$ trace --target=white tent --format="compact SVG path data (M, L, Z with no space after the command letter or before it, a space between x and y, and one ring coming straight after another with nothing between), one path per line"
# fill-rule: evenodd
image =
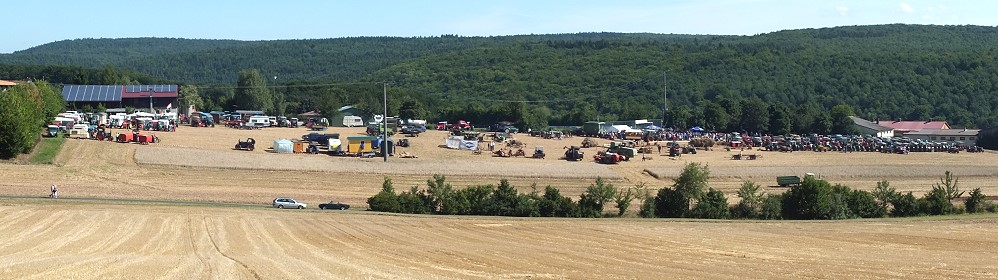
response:
M289 140L285 139L279 139L274 141L274 143L273 147L275 152L278 153L293 153L293 142Z
M464 140L462 136L449 136L446 140L445 144L448 148L453 149L460 149Z
M612 125L606 127L606 130L611 133L626 132L641 132L640 130L634 129L626 125Z

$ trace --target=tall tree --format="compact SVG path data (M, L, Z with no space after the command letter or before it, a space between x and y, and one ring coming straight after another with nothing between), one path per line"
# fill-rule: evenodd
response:
M198 86L194 85L182 85L179 92L179 104L176 106L185 110L187 106L193 106L195 110L205 111L209 108L204 108L204 101L201 96L199 92Z
M752 132L762 132L767 131L770 116L767 104L759 99L754 98L743 101L742 105L742 115L740 119L741 126L745 131Z
M830 115L831 121L831 127L832 133L841 134L855 134L856 130L855 126L853 122L849 117L855 115L850 105L840 104L832 107Z
M399 112L399 117L403 119L424 119L426 114L421 103L420 103L412 97L406 96L401 104Z
M257 69L245 69L239 72L238 80L233 102L240 110L257 110L272 113L274 112L273 101L271 94L267 87L265 80Z
M710 129L715 130L722 130L728 127L728 124L730 120L730 117L724 108L717 104L709 101L704 101L702 104L704 121L703 125Z
M770 106L770 113L769 132L773 134L788 135L793 131L792 127L793 123L790 110L787 106L780 102L777 102Z

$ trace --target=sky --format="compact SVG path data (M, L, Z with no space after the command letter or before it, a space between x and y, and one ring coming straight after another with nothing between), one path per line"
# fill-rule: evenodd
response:
M60 40L87 38L167 37L172 38L258 40L331 38L368 36L399 36L403 37L451 35L478 36L595 32L750 35L793 29L897 23L998 26L998 1L980 0L950 1L928 0L885 1L873 0L657 0L646 1L536 0L485 1L477 0L393 0L371 1L308 0L294 1L220 0L92 0L36 0L32 1L11 1L2 5L0 53L9 53Z

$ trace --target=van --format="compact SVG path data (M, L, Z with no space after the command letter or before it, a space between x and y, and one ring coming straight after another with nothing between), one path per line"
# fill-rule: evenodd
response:
M74 138L89 138L89 125L83 124L75 124L69 132L71 137Z
M343 119L343 125L347 127L362 126L364 126L364 122L360 116L344 116Z
M259 127L266 127L270 126L270 121L268 116L256 115L250 117L248 123L247 121L247 125Z

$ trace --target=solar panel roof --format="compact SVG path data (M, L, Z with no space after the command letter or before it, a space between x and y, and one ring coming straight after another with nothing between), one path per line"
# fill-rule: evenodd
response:
M64 85L63 90L63 96L66 101L73 102L117 102L121 100L121 86L109 85Z
M154 92L155 97L176 97L177 93L177 85L128 85L124 86L120 85L64 85L62 94L65 100L69 102L118 102L122 100L123 94L127 97L137 97L139 93L145 93L147 97L150 89Z

